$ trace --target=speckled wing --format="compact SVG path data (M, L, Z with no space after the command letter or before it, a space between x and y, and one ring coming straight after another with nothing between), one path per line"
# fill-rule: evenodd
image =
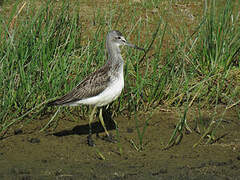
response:
M98 95L105 90L108 85L108 84L110 81L110 76L108 75L109 67L107 64L101 68L91 74L82 81L71 91L65 95L60 98L48 103L49 106L58 105L71 105L71 103L77 102L77 101L91 97L97 96Z

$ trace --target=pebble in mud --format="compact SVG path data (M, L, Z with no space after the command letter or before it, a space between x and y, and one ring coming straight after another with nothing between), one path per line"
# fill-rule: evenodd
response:
M16 129L15 131L14 129L14 135L18 135L23 133L24 132L20 129Z
M34 143L40 143L40 139L38 138L31 138L27 140L29 141L27 142Z
M133 133L134 129L133 131L133 128L128 127L126 129L128 134L129 133Z
M42 159L41 162L43 163L47 163L49 161L45 159Z

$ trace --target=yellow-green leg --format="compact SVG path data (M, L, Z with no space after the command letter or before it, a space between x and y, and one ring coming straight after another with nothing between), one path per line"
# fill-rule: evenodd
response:
M93 120L94 115L96 111L96 107L97 108L95 105L90 115L89 122L89 134L87 138L87 141L90 146L94 146L94 144L91 135L92 137L92 129L91 124Z
M107 136L109 136L109 134L105 125L102 114L102 108L100 108L99 117L101 123L104 129Z

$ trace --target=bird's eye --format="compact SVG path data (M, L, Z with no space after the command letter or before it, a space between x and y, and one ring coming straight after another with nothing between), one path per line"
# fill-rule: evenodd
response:
M117 39L121 39L120 35L118 38L117 36Z

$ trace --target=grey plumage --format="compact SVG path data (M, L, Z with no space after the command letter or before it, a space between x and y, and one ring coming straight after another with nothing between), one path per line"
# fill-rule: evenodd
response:
M82 81L71 91L65 95L58 99L49 103L48 105L52 106L53 105L67 105L83 99L91 97L96 96L102 92L103 92L106 87L107 87L110 80L110 77L108 73L106 72L108 72L110 68L109 64L105 64L103 67L94 72L88 76Z

